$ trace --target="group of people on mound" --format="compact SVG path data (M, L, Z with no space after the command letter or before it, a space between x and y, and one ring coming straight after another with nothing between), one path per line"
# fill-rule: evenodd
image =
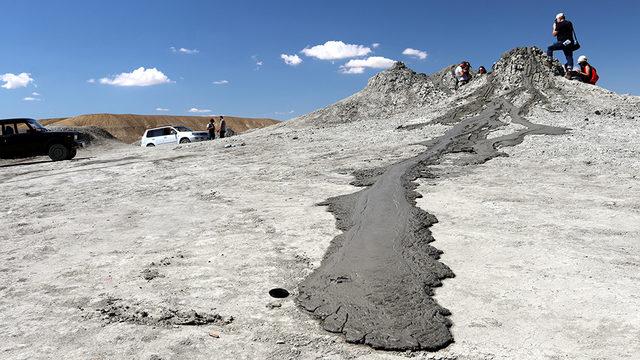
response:
M207 124L207 130L209 134L209 140L214 140L216 137L216 132L215 119L211 117L209 124ZM226 134L226 123L223 116L220 116L219 138L224 138Z
M547 48L547 54L548 59L547 64L550 68L552 65L554 51L563 51L567 61L565 65L565 76L569 79L574 79L594 85L596 84L599 78L597 71L593 66L589 64L588 59L585 55L581 55L578 59L579 67L574 68L574 64L573 53L580 48L572 22L566 19L564 13L557 14L553 24L552 35L556 37L556 42Z
M593 66L589 64L588 59L585 55L581 55L578 59L579 67L574 67L573 53L580 48L572 23L566 19L564 13L558 13L553 25L552 35L556 37L557 41L547 48L547 65L552 68L553 62L553 52L561 50L564 52L567 62L565 65L565 78L572 79L595 85L599 78L597 71ZM471 64L467 61L463 61L453 69L453 75L455 79L455 88L468 83L472 79ZM481 65L476 74L481 75L486 74L487 70Z
M467 61L463 61L458 66L454 68L453 73L455 80L455 87L456 89L461 85L467 84L472 78L471 67L470 63ZM481 75L487 74L487 70L484 66L480 66L476 74Z

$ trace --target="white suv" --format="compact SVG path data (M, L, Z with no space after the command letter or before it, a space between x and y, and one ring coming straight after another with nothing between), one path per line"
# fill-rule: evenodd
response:
M141 147L151 147L166 144L187 143L208 140L210 135L204 131L193 131L192 129L182 126L166 126L162 127L156 128L146 130L141 139Z

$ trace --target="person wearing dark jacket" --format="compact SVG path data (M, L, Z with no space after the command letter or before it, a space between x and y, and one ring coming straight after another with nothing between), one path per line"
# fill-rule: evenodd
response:
M574 32L573 24L565 18L563 13L556 14L556 19L553 25L552 35L556 37L557 41L555 43L548 47L547 52L549 63L551 64L553 57L553 52L559 50L563 51L567 61L565 65L565 69L572 70L574 65L573 53L575 45Z
M214 140L215 138L215 128L214 119L210 119L210 123L208 125L207 123L207 128L209 135L209 140Z
M219 136L220 138L224 138L225 137L226 129L226 123L223 116L220 116L220 127Z

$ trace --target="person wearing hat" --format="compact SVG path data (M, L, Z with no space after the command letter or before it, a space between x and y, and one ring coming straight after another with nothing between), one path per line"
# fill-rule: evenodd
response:
M553 55L553 51L563 50L567 62L565 65L565 69L573 69L574 64L573 53L575 44L573 24L570 21L566 20L564 13L558 13L553 25L552 35L556 37L557 41L547 48L548 64L552 65Z
M574 72L577 77L579 81L595 85L599 78L596 69L588 63L588 58L582 54L578 59L578 63L580 67L580 70Z

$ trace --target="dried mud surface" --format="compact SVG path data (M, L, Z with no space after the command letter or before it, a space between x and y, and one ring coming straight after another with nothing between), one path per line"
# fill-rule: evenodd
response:
M374 87L322 113L332 116L353 108L358 117L326 119L321 113L221 140L149 149L113 143L87 147L73 161L51 162L47 157L0 161L3 201L0 205L0 353L2 359L371 359L487 360L508 359L631 359L639 352L640 264L640 181L639 174L640 99L558 77L550 78L528 63L529 49L516 49L498 62L493 77L480 77L455 92L447 92L446 81L435 87L420 83L434 81L399 67L375 75ZM379 351L370 346L347 342L344 335L323 330L323 323L300 308L298 287L332 254L347 253L345 234L365 219L354 212L359 199L382 199L393 188L408 216L405 223L390 218L389 222L407 226L400 240L418 247L382 257L452 270L456 278L440 280L443 285L420 293L410 287L426 279L430 284L439 280L403 266L408 294L451 311L435 314L456 341L437 351ZM348 320L362 315L383 325L388 298L377 294L383 303L382 312L351 312ZM379 113L374 104L381 98L413 113ZM556 127L572 128L563 136L541 136L520 136L550 130ZM276 300L268 294L274 288L287 289L292 296ZM422 313L411 325L419 335L426 320ZM441 145L442 155L416 162ZM457 126L461 138L450 140L443 136ZM349 255L371 255L376 251L352 249ZM331 213L317 203L336 198L328 202ZM526 87L528 76L532 76L533 91ZM338 292L339 301L353 301Z
M429 228L437 221L435 217L416 206L415 180L428 172L429 165L437 164L443 154L464 152L473 153L473 163L480 164L500 154L497 148L521 143L527 135L563 135L567 129L534 124L524 119L521 114L527 111L530 104L547 100L529 81L519 89L500 95L495 95L495 78L491 77L486 85L476 91L478 99L440 118L456 124L442 136L424 145L428 148L422 154L389 166L386 170L376 169L369 174L358 171L356 184L370 186L358 192L329 199L324 203L337 218L337 227L344 232L334 239L320 267L300 284L299 305L321 320L323 328L330 332L343 333L349 342L363 343L379 349L394 350L439 350L454 340L449 328L452 324L447 317L450 313L433 299L433 288L443 285L440 280L454 276L453 271L439 261L441 251L429 245L434 239ZM507 118L525 128L512 133L488 139L488 134L506 125L501 119ZM534 56L530 56L525 74L529 77L545 71ZM533 95L523 105L516 107L509 101L527 90ZM480 110L479 114L463 120L459 114L472 114ZM374 176L375 180L366 181L368 175Z

